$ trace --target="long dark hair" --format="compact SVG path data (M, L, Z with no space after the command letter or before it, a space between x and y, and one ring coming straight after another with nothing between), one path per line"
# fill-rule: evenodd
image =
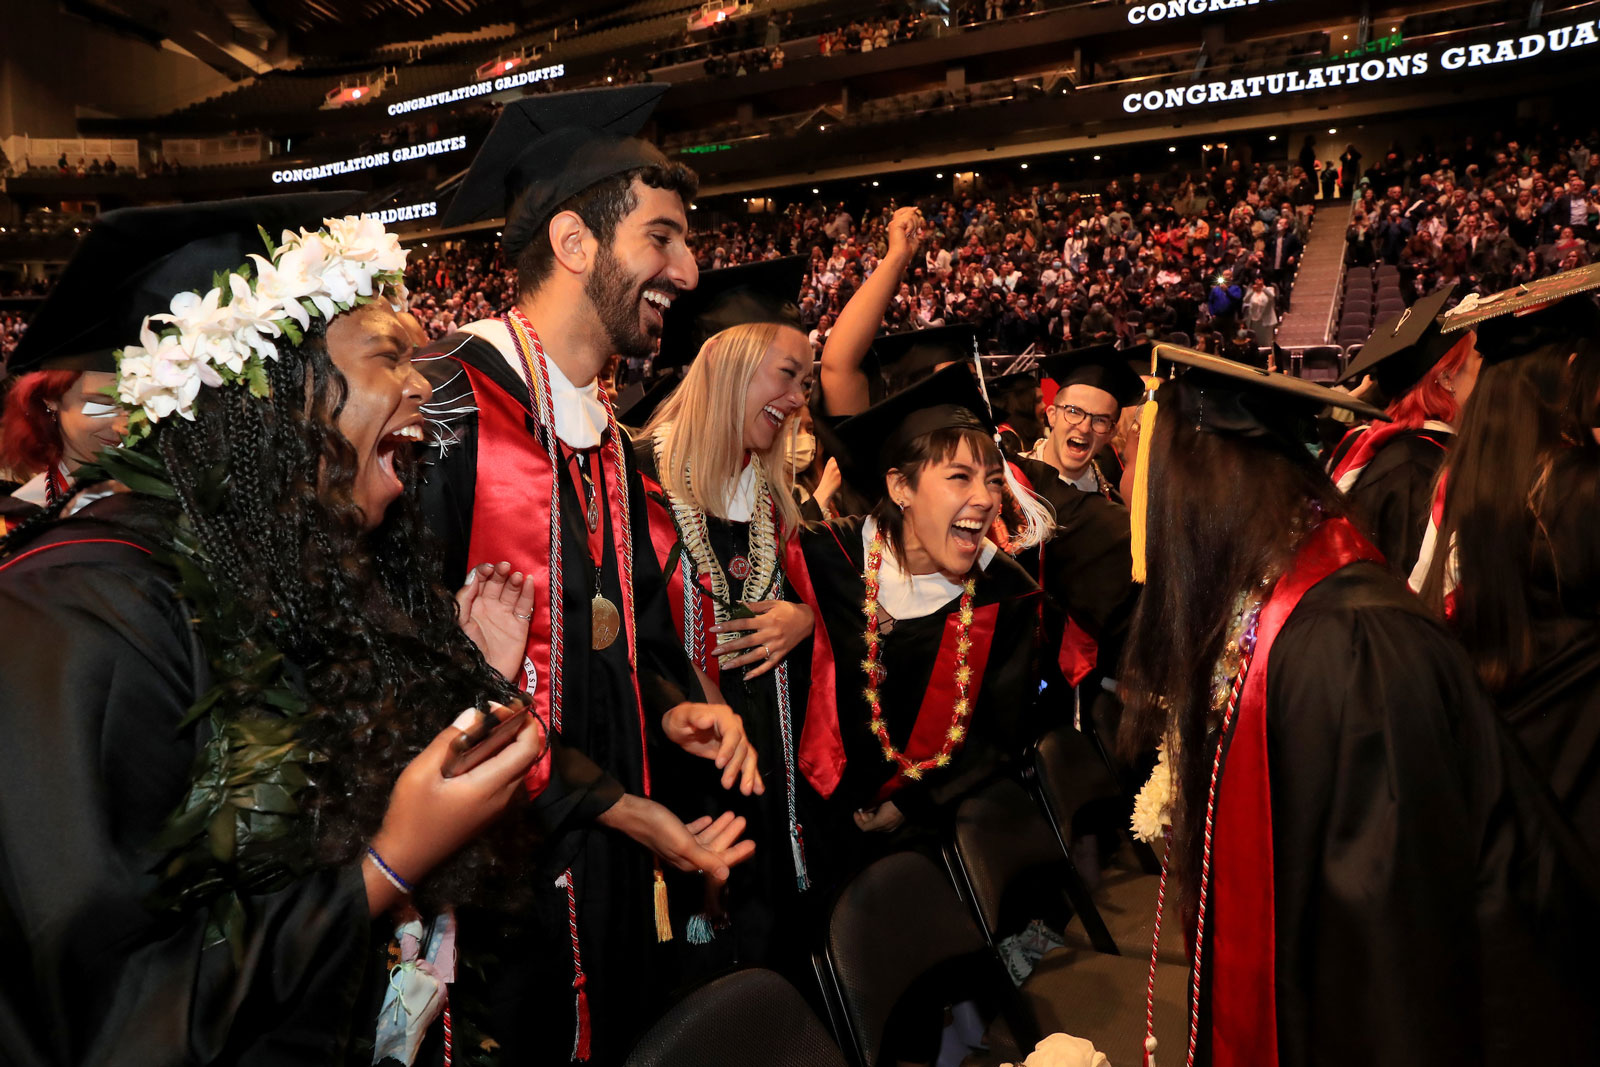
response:
M1573 444L1591 440L1585 430L1571 424L1568 413L1570 345L1548 345L1537 351L1483 367L1463 412L1459 433L1440 473L1448 488L1434 553L1421 590L1422 599L1439 617L1445 617L1445 583L1453 545L1459 573L1450 625L1471 654L1480 678L1492 692L1504 692L1531 668L1535 659L1529 581L1537 542L1542 542L1544 494L1555 458Z
M359 458L335 425L350 389L326 350L326 320L314 319L300 346L280 345L279 357L264 363L271 395L259 399L240 386L201 390L192 421L175 417L161 421L140 449L160 456L178 498L174 502L148 498L168 527L185 516L203 552L202 566L219 600L241 602L241 632L222 635L232 655L250 656L272 645L300 672L311 715L301 738L324 758L300 804L306 812L304 842L316 862L334 865L355 861L382 821L393 784L406 764L468 705L511 692L459 628L453 594L438 584L441 550L420 519L418 458L397 452L394 465L407 490L369 534L351 493ZM423 881L417 899L426 906L466 902L491 891L501 904L525 880L510 868L527 847L492 846L490 834L468 846ZM10 549L41 524L30 523L0 547Z
M1162 739L1176 753L1172 855L1184 892L1185 907L1194 908L1210 763L1208 728L1221 722L1212 708L1213 672L1220 659L1237 597L1283 569L1293 556L1300 536L1317 517L1344 514L1344 501L1325 474L1314 465L1264 442L1196 430L1187 420L1166 413L1157 420L1151 445L1147 521L1147 582L1132 620L1119 675L1127 700L1119 744L1130 757L1149 752Z

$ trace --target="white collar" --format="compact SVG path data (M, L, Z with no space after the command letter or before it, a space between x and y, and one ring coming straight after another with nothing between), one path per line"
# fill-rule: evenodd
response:
M42 471L14 491L13 497L26 503L41 507L46 507L48 500L48 472Z
M597 379L582 387L573 385L555 360L547 356L546 363L550 383L557 435L562 442L575 449L589 449L600 443L608 423L604 405L599 396L599 384ZM481 338L492 344L521 380L523 367L511 338L509 326L503 319L479 320L461 327L461 331Z
M735 486L726 503L729 522L750 522L754 513L756 497L756 481L755 460L751 459L745 466L739 477Z
M939 572L924 575L906 574L890 551L884 551L879 570L879 600L890 615L897 620L921 618L936 612L962 593L962 584L951 581ZM985 537L980 553L978 569L986 569L997 552L996 546ZM876 521L869 516L864 520L862 529L863 547L869 545L877 531Z
M42 472L18 488L12 495L14 498L41 508L48 507L47 472ZM71 499L62 517L70 516L94 501L113 494L117 490L103 487L98 489L80 491ZM60 469L63 476L70 482L70 475L63 464Z
M1454 434L1455 430L1450 424L1436 420L1427 420L1422 424L1422 429L1447 434Z
M1077 480L1071 480L1048 460L1046 453L1049 439L1048 436L1039 439L1034 448L1026 457L1046 463L1056 472L1058 480L1083 492L1100 493L1100 486L1092 460Z

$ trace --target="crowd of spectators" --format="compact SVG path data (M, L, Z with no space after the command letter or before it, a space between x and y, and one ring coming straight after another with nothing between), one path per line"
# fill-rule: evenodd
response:
M900 331L959 323L975 325L985 351L1009 354L1144 337L1168 338L1261 363L1287 301L1314 205L1315 180L1294 164L1236 162L1199 174L1174 169L1157 179L1138 173L1091 190L1068 190L1062 181L956 197L930 193L916 200L924 220L922 245L885 317L885 330ZM807 257L810 265L798 302L803 322L819 351L839 311L888 253L888 224L895 202L825 204L814 199L765 214L719 218L703 211L694 240L702 271L791 254ZM415 258L408 277L420 321L433 337L509 307L516 293L512 274L489 243L469 241Z
M27 313L0 309L0 360L8 360L11 353L15 348L26 329Z
M1353 208L1347 236L1349 262L1356 266L1382 262L1396 267L1408 299L1454 282L1460 295L1471 291L1490 293L1549 274L1588 264L1596 258L1600 202L1600 132L1578 136L1555 129L1508 138L1497 134L1485 146L1472 137L1444 151L1427 144L1410 154L1397 144L1363 175L1359 201Z

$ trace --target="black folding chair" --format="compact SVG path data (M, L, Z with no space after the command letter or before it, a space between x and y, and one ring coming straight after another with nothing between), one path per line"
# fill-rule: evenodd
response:
M625 1067L803 1067L846 1067L846 1059L800 993L776 972L752 968L719 978L698 989L674 1006L638 1041L625 1062Z

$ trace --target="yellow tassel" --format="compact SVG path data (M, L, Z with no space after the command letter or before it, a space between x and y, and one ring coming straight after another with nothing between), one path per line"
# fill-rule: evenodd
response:
M657 865L654 870L654 917L658 942L670 942L673 936L668 905L667 889L661 868Z
M1135 474L1130 507L1132 580L1144 584L1147 576L1147 530L1150 456L1158 409L1155 398L1156 386L1152 385L1147 392L1147 398L1140 412L1140 433L1135 462ZM1151 375L1156 375L1159 345L1152 348Z

